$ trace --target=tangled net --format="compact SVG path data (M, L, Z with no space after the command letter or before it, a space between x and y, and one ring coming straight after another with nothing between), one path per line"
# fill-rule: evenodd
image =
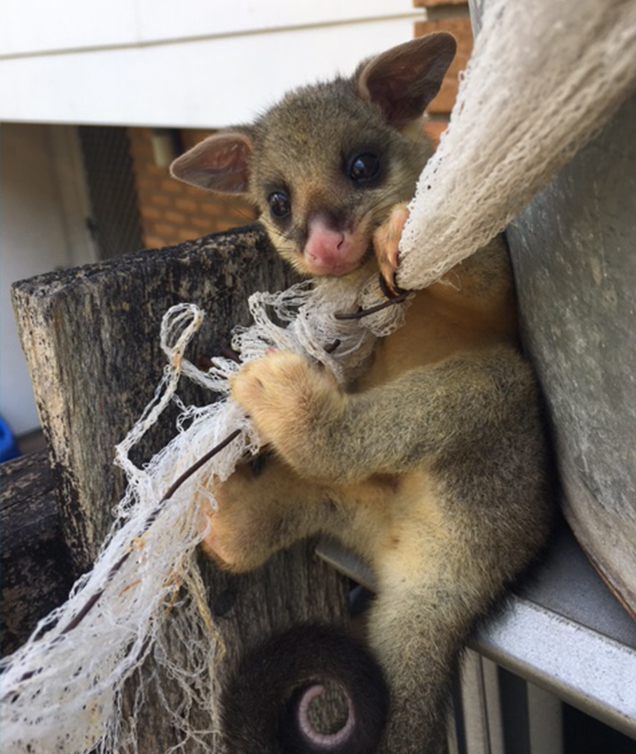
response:
M232 360L219 358L209 372L203 373L183 358L186 346L202 322L203 313L192 304L172 308L164 318L161 339L169 364L146 412L117 449L116 461L125 471L129 487L117 510L116 521L91 571L77 582L67 602L41 622L26 644L2 663L2 752L35 754L139 751L136 722L149 692L148 674L140 673L132 702L125 702L124 685L150 657L157 671L149 674L172 725L181 735L171 752L195 743L199 752L215 752L217 719L215 668L222 650L193 556L202 537L201 504L216 505L208 486L212 475L225 480L243 456L259 451L259 438L229 394L227 379L239 368ZM461 87L448 132L422 174L404 235L398 283L408 289L424 288L496 235L523 205L615 111L636 82L636 2L632 0L566 0L523 3L495 0L488 5L482 30ZM296 286L280 294L257 294L249 301L255 325L236 334L232 345L244 362L261 357L268 348L289 349L325 364L343 385L365 367L375 340L399 327L406 305L395 306L359 321L338 320L332 315L369 307L381 298L374 280L354 289L338 280ZM181 407L175 438L141 470L130 461L129 452L171 401ZM182 375L225 398L204 407L184 406L175 392ZM209 462L181 482L182 473L233 432L235 436ZM176 636L187 650L184 661L176 661L170 653L170 636Z
M184 357L184 350L203 322L204 312L190 303L170 308L161 325L161 345L169 360L154 397L135 426L116 449L116 461L127 475L127 492L117 508L116 521L91 570L76 583L67 602L41 622L26 644L2 663L2 751L12 753L138 752L137 722L148 694L159 694L173 728L181 733L173 752L195 742L200 752L217 751L216 666L223 649L206 601L205 590L194 559L195 548L205 534L201 505L217 506L209 486L212 476L225 480L241 458L259 452L260 442L244 413L228 395L228 378L240 368L232 359L218 358L210 371L202 372ZM373 281L354 291L338 281L324 281L318 286L302 283L278 294L256 293L249 299L254 326L236 331L231 345L245 362L261 357L270 347L302 353L327 365L342 382L363 369L375 342L373 323L398 327L403 311L369 318L362 327L358 321L339 321L328 313L353 311L381 295ZM180 406L176 437L141 470L131 462L130 451L172 401ZM185 406L175 393L182 375L227 398L202 407ZM124 685L136 672L134 700L126 702ZM186 654L175 659L169 645L176 637ZM151 654L154 668L151 673L138 672ZM207 464L199 465L211 448L218 450ZM174 707L175 685L182 701ZM202 728L192 723L194 719L207 721Z

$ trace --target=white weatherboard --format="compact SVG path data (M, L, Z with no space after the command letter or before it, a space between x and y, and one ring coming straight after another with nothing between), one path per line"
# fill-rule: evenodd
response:
M7 121L168 126L212 128L248 120L291 87L342 72L350 73L361 59L413 37L413 21L424 18L423 11L413 9L411 0L357 0L319 3L281 1L272 3L187 0L176 5L165 0L96 0L90 3L68 0L52 4L46 0L4 0L0 33L0 119Z

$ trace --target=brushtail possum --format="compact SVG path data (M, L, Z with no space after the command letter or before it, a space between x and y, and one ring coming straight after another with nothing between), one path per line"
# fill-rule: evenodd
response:
M373 567L378 589L369 614L368 643L388 682L390 701L388 721L378 745L358 739L368 724L355 706L341 736L316 738L301 719L301 702L293 710L299 733L291 747L285 743L286 722L267 723L274 715L260 696L235 688L231 718L236 720L244 700L244 721L228 738L228 751L241 753L291 751L355 752L377 750L394 754L437 754L444 751L450 683L469 630L535 556L547 538L551 517L548 459L535 380L519 349L511 271L505 247L497 239L413 298L404 327L378 341L369 370L344 390L327 371L294 354L280 351L243 366L232 382L231 389L273 451L258 469L245 464L214 490L218 503L204 547L224 567L238 572L258 567L274 552L303 537L323 533L338 539ZM278 251L304 276L335 276L353 282L379 268L391 285L397 262L397 241L418 176L432 151L421 131L422 113L438 91L456 48L451 34L435 33L399 46L362 63L353 76L293 90L254 123L215 134L175 161L171 170L176 177L219 193L244 195L261 211L261 220ZM355 700L372 683L351 681L346 693ZM295 656L296 675L306 682L316 674ZM285 659L280 654L267 666L277 675ZM336 665L346 674L347 652L338 651ZM288 704L292 689L282 688L282 704ZM370 703L382 715L382 695Z

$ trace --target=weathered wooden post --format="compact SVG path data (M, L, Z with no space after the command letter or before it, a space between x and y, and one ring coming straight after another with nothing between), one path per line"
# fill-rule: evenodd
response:
M170 305L193 301L208 313L189 358L217 354L222 346L228 346L233 325L248 323L247 297L253 290L273 290L288 287L287 273L257 225L167 249L135 253L78 269L52 273L15 284L14 302L23 344L32 375L35 395L48 445L53 480L41 496L38 515L58 527L60 549L76 576L89 568L111 521L111 511L122 495L123 475L112 465L113 447L125 435L153 394L166 360L158 344L161 318ZM222 573L209 563L201 563L210 606L228 651L218 672L221 678L244 650L273 631L309 617L342 624L346 619L347 580L314 556L312 546L303 544L277 556L258 572L238 577ZM169 721L158 707L143 722L142 752L160 752L177 743ZM10 483L27 472L46 480L43 456L19 461L18 473L5 475L3 515L17 508L11 503L21 485ZM137 463L161 448L171 436L170 419L164 417L137 449ZM6 648L13 649L31 628L39 610L33 609L20 629L14 629ZM213 398L184 385L179 395L195 403L208 402ZM55 598L68 586L66 573L56 578ZM55 512L51 485L59 495L59 525ZM40 551L32 553L30 568L38 571ZM9 605L9 612L21 610L19 598ZM5 614L3 629L17 622ZM41 540L33 534L33 547L37 549ZM48 612L51 600L42 608ZM25 590L24 599L33 599Z

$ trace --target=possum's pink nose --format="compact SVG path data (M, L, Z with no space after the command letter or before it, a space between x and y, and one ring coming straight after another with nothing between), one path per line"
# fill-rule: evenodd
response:
M327 224L326 220L321 216L317 216L310 221L308 238L304 250L305 260L316 274L337 275L343 275L356 268L364 252L364 247L361 251L351 232L335 230Z
M344 249L345 237L343 233L332 230L323 225L317 228L315 224L310 227L310 232L305 249L305 254L309 261L328 266L336 265L342 261L342 253Z

